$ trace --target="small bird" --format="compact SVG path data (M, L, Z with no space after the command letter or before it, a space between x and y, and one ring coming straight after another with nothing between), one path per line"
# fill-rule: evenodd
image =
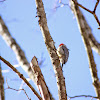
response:
M57 53L59 57L60 63L62 64L62 68L64 63L65 64L68 60L69 54L69 49L65 46L67 45L65 45L62 43L61 43L58 48L57 51Z

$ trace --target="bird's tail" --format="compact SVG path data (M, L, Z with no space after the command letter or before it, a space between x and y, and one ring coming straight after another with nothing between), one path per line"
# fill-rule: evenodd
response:
M61 66L63 69L63 64Z

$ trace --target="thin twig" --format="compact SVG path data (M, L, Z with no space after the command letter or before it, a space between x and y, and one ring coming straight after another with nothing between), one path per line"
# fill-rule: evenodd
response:
M90 10L80 4L75 0L72 0L75 4L87 11L91 13L91 15L92 13L97 22L100 27L100 22L96 14L95 13L97 7L99 3L99 0L97 0L96 4L93 11ZM99 28L98 27L98 29L99 29Z
M93 12L95 13L97 7L99 3L99 0L97 0L97 1L94 8Z
M69 95L70 100L71 99L79 97L88 97L97 99L99 98L94 96L88 95L78 95L76 96L70 97Z
M43 100L42 99L40 96L32 86L26 79L23 75L24 74L22 74L15 68L7 61L2 57L0 55L0 60L1 60L7 65L16 73L17 73L17 74L28 86L38 98L39 100Z
M91 13L92 15L93 13L94 12L90 10L80 4L75 0L72 0L75 4L87 11Z
M54 9L55 9L65 6L69 6L69 4L66 4L62 2L58 3L61 4L59 6L55 6Z
M6 80L7 88L4 90L9 89L17 91L24 91L25 95L27 96L28 100L32 100L28 97L28 95L24 89L16 89L12 88L8 85L7 78Z
M100 26L100 23L98 18L96 14L94 12L93 14L94 16L99 26Z

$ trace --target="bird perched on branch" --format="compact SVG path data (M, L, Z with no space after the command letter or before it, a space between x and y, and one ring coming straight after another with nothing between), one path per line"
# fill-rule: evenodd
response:
M60 63L62 64L62 68L64 63L65 64L68 60L69 54L69 49L65 46L67 45L65 45L62 43L61 43L58 48L57 51L57 53L59 57Z

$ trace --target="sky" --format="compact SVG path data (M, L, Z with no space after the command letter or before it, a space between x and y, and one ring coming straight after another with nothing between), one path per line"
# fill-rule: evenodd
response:
M68 61L65 66L64 64L63 71L65 79L67 92L68 96L83 95L89 95L96 96L94 88L92 84L92 80L89 68L88 59L86 51L79 31L76 19L71 10L69 6L58 7L60 5L59 4L56 0L43 0L45 10L47 19L47 21L50 33L55 43L56 48L58 47L60 43L64 43L69 49L69 57ZM44 58L43 66L42 64L41 69L48 87L52 94L55 99L56 100L58 100L58 96L57 85L55 75L53 69L48 52L45 45L38 23L38 19L36 16L36 9L35 0L7 0L3 2L0 2L0 14L5 22L10 32L13 37L17 42L25 53L26 56L29 62L30 62L33 56L37 57L40 62L42 58L43 60ZM5 80L4 89L5 87L5 100L28 100L26 96L23 91L19 92L12 90L6 89L7 88L7 84L12 88L19 89L22 83L22 80L7 66L2 62L1 62L3 73L3 75ZM16 57L14 53L11 49L0 36L0 55L10 62L13 66L14 65L18 64ZM86 18L86 19L92 30L93 34L100 43L100 33L98 29L98 25L96 21L93 16L89 13L82 9L81 10ZM88 8L92 10L95 4L96 0L90 0L86 1L82 0L78 0L81 4ZM93 52L98 71L98 76L100 76L100 57L94 50ZM26 91L31 100L38 100L37 98L28 87L24 84L23 87ZM16 68L27 78L28 78L27 72L26 74L21 67ZM100 17L100 3L99 5L96 13L98 16L99 19ZM77 98L73 100L89 100L91 99L89 98ZM34 88L38 91L33 81L30 81L30 82ZM62 0L62 2L68 4L69 0ZM59 8L55 9L54 8L56 7L57 7ZM4 72L5 70L9 72ZM7 79L7 83L6 82Z

